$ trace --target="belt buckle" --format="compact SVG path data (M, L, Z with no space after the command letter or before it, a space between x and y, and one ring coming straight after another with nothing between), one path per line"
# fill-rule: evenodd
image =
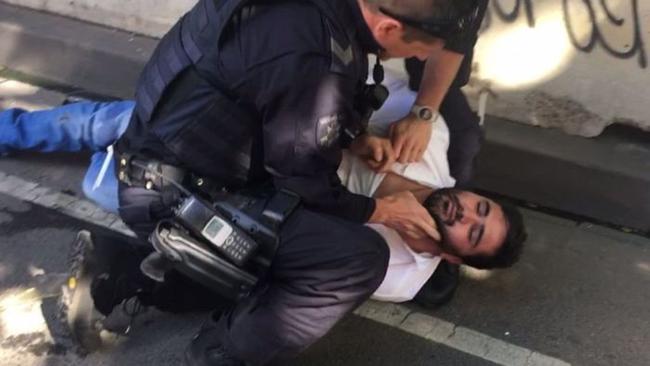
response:
M118 179L123 183L130 186L133 185L129 175L130 164L133 157L133 155L120 153L118 155L119 159L118 170Z

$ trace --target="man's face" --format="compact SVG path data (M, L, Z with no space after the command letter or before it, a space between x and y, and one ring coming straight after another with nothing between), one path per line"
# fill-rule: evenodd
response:
M433 53L441 50L444 46L444 40L436 38L429 42L425 42L417 40L413 40L408 42L403 39L405 29L402 24L391 19L387 19L375 26L373 30L374 36L378 43L383 49L381 56L382 59L397 58L406 58L415 57L424 62Z
M459 257L474 255L492 255L500 246L504 240L507 232L507 222L500 206L488 198L466 191L454 189L440 189L434 193L426 205L430 206L442 238L441 246L444 251L449 252Z

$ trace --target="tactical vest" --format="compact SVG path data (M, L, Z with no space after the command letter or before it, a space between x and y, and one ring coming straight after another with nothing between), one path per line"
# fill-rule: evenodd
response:
M117 145L117 151L156 159L191 170L195 174L210 178L231 187L239 187L265 179L267 175L263 166L263 149L261 141L261 120L254 108L242 101L217 77L205 63L219 59L219 44L224 30L233 16L252 0L199 0L195 7L183 16L161 40L141 75L136 93L136 107L129 127ZM308 0L318 7L329 23L331 36L340 39L343 45L351 45L359 57L356 67L367 73L367 62L355 37L354 23L349 14L336 8L329 0ZM344 73L349 72L343 69L332 71Z

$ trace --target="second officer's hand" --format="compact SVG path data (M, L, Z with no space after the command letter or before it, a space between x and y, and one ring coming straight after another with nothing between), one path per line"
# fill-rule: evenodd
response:
M390 140L385 138L369 135L363 135L354 140L354 141L350 147L350 151L362 159L376 172L385 172L389 171L396 159L396 157Z
M402 235L415 239L423 239L428 237L437 241L441 239L435 222L427 210L418 201L410 191L403 191L391 195L376 199L376 208L368 222L380 223L396 230Z
M432 124L426 121L422 121L413 114L409 113L410 114L400 120L393 123L390 128L390 138L398 161L403 164L416 162L421 160L431 137L432 131Z

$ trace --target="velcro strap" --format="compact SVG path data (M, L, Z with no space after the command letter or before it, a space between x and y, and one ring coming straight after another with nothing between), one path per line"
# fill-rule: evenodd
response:
M293 212L298 206L300 202L300 197L296 194L290 191L282 189L276 192L267 203L262 213L263 217L266 219L276 227L279 227Z

